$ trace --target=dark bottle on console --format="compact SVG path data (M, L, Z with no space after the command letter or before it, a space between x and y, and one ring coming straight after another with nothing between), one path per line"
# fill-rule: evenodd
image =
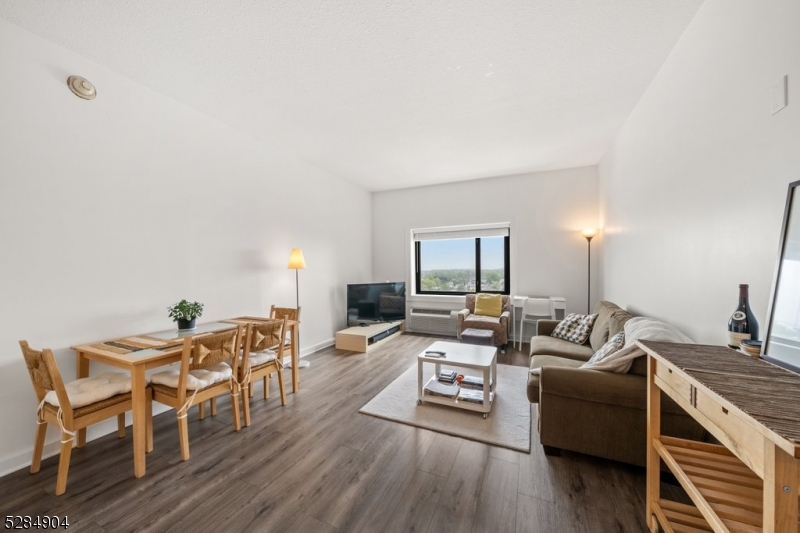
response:
M728 345L733 348L738 349L742 340L750 339L754 340L758 340L758 324L749 306L749 284L739 284L739 303L736 309L730 318L728 324Z

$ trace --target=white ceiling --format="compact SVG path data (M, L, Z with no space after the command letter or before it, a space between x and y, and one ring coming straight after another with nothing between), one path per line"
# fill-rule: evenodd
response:
M307 160L335 174L374 191L495 176L596 164L698 9L703 0L342 0L138 0L132 3L103 0L5 0L0 3L0 17L74 51L140 83Z

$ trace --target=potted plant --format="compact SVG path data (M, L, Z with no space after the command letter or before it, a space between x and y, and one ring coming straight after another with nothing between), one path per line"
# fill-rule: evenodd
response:
M177 322L179 330L190 330L195 328L195 322L196 318L202 316L203 308L203 304L196 302L189 302L183 298L181 301L168 308L169 316L173 321Z

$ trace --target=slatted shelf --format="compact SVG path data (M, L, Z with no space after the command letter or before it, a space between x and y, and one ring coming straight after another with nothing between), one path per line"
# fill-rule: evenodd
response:
M762 531L763 503L763 481L726 448L721 446L662 436L652 444L694 502L696 507L663 500L659 501L656 513L667 531L681 532L714 531L710 523L722 524L732 533L753 533Z
M654 507L654 511L658 516L660 522L668 533L705 533L713 531L696 507L667 500L662 499Z

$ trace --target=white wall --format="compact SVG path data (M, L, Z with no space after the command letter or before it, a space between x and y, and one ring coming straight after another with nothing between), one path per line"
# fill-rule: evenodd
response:
M295 305L295 273L286 268L291 247L303 247L308 268L300 272L300 296L303 309L302 346L304 354L331 341L335 330L344 326L345 282L369 277L371 270L370 194L209 118L72 53L0 20L0 248L3 257L0 278L0 417L0 474L29 463L35 423L36 402L17 341L26 338L33 346L54 348L61 371L69 380L75 377L75 359L69 345L174 327L166 315L166 307L184 297L205 302L204 321L244 314L267 314L271 304ZM99 87L95 101L84 101L72 95L65 84L69 74L84 75ZM228 87L224 97L235 97L236 87Z
M410 230L418 228L511 221L511 264L512 294L565 296L568 312L585 312L587 303L587 243L578 231L586 227L596 227L598 223L597 182L596 166L573 169L479 180L377 193L373 193L373 276L374 280L411 280ZM592 253L595 257L602 243L602 236L592 241ZM437 306L443 308L454 308L463 305L463 296L456 298L459 304ZM443 301L447 299L428 296L429 301ZM596 301L596 292L593 285L592 306Z
M739 283L749 283L752 308L763 330L776 259L787 185L800 177L800 4L795 0L751 1L747 0L707 0L624 126L600 165L601 214L604 224L603 296L636 312L673 322L698 342L724 344L727 321L737 302ZM771 87L783 74L789 74L789 106L771 117Z

